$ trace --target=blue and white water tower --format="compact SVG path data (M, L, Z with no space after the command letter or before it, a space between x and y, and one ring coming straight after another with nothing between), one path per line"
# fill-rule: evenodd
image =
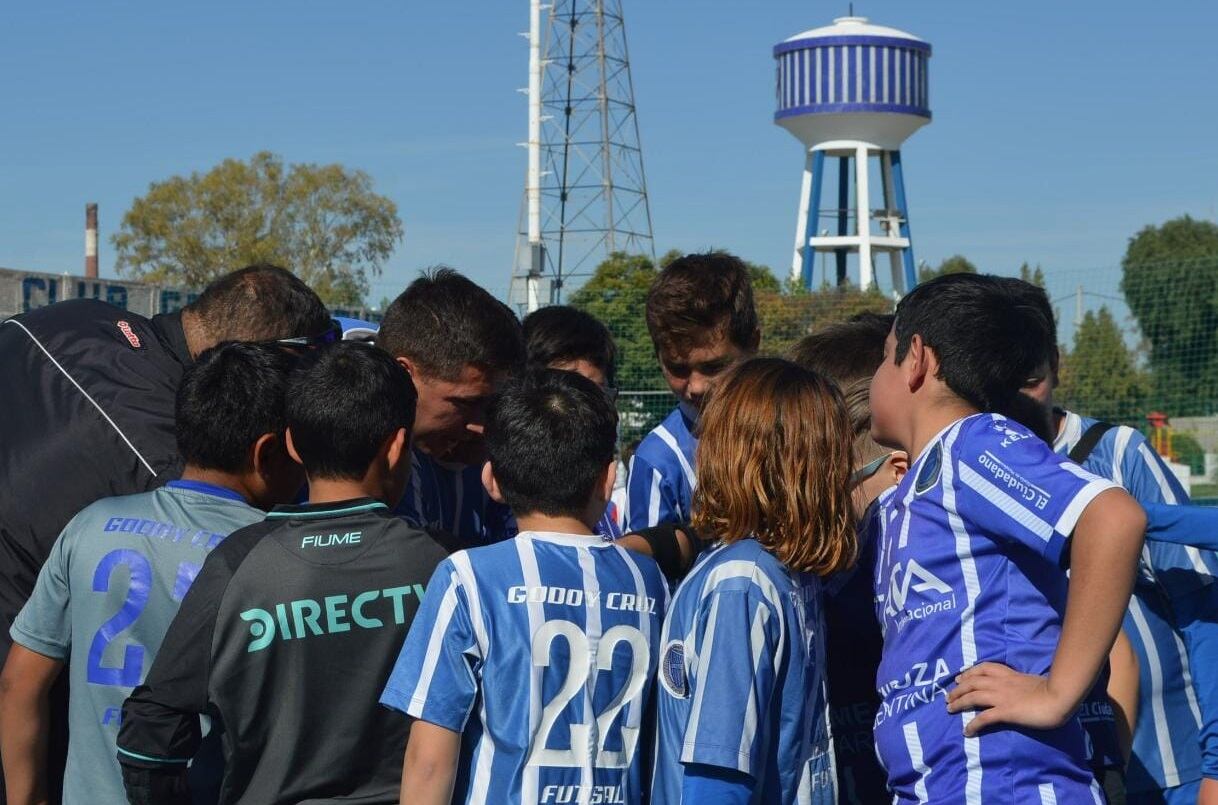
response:
M811 289L816 252L834 254L839 285L847 281L849 255L857 254L859 287L868 288L875 282L874 259L880 252L889 254L893 290L898 294L914 286L916 278L900 150L902 142L931 119L928 97L928 64L932 46L907 32L871 24L866 18L850 16L836 19L833 25L809 30L781 42L773 50L777 65L777 109L774 121L799 139L807 149L791 277ZM822 207L827 169L835 163L838 181L836 207ZM873 194L871 176L873 163L879 170L879 186Z

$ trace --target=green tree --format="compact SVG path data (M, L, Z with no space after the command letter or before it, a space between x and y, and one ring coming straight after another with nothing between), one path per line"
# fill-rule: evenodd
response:
M1140 424L1147 393L1147 377L1137 366L1134 354L1125 342L1121 329L1106 306L1102 306L1098 312L1088 311L1075 333L1073 350L1062 355L1060 375L1061 385L1056 396L1066 407L1096 418Z
M1149 363L1154 383L1152 402L1174 416L1212 414L1218 405L1218 224L1197 220L1186 215L1157 226L1146 226L1131 239L1122 262L1121 289L1149 345Z
M1030 267L1028 263L1025 262L1020 265L1019 274L1020 279L1038 286L1043 289L1046 287L1045 282L1045 277L1042 268L1038 265L1034 268Z
M659 272L650 258L644 255L630 255L618 252L611 255L599 265L590 279L570 297L570 304L594 316L606 324L613 335L619 351L618 366L619 386L629 390L661 390L667 388L660 374L644 316L647 292Z
M918 278L919 283L947 274L966 273L975 274L979 272L977 268L970 260L958 254L945 259L935 268L923 267L919 269Z
M247 161L228 159L206 172L174 177L152 184L145 195L136 199L123 218L120 231L112 237L119 273L146 281L199 288L236 267L265 260L293 270L330 305L360 305L369 290L369 276L377 276L404 233L394 202L372 191L372 180L365 172L349 170L340 165L286 164L276 155L262 151Z

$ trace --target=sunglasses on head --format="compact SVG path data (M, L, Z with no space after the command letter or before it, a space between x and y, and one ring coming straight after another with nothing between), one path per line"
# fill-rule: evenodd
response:
M342 340L343 336L342 326L337 320L331 319L328 328L320 333L309 336L300 336L273 340L271 343L286 347L308 349L332 344Z
M873 477L893 455L889 453L876 458L854 472L851 477L851 485L855 486Z

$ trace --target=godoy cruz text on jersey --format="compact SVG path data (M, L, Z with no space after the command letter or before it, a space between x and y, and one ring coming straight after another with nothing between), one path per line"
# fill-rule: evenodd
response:
M578 607L583 607L586 599L589 606L600 605L611 611L637 612L644 614L656 614L656 598L649 596L643 596L615 591L603 596L600 590L588 591L582 589L551 586L532 586L516 585L508 588L506 594L506 601L511 604L533 604L540 603Z
M405 622L404 598L413 594L421 601L424 594L424 585L414 584L384 589L364 591L351 597L345 594L326 596L321 602L308 598L275 604L272 611L260 608L251 608L240 613L240 617L248 622L252 639L247 649L248 654L267 648L277 637L282 641L347 632L354 627L362 629L377 629L386 626L384 618L391 613L393 624L400 626Z

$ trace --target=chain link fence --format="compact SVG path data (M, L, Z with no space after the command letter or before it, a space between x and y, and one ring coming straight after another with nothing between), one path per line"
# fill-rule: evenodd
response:
M1207 259L1088 269L1025 269L1022 276L1044 286L1055 308L1062 361L1058 404L1082 414L1131 426L1145 433L1196 499L1218 503L1218 257ZM620 361L618 376L622 448L626 452L676 405L660 374L642 314L649 278L646 271L623 272L611 284L594 280L570 297L570 303L595 315L608 325L619 345ZM782 356L804 335L864 311L891 312L895 303L891 294L825 286L811 292L762 280L755 295L763 329L761 353Z

